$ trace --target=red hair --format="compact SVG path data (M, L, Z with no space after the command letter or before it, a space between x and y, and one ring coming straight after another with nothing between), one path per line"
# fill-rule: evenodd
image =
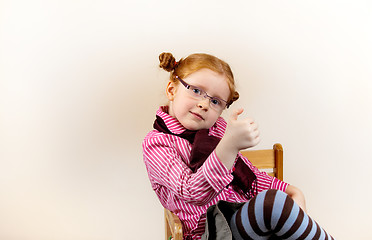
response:
M178 82L174 76L178 76L182 79L199 70L205 68L209 69L217 73L224 75L229 80L227 81L230 91L230 95L227 102L231 104L239 98L239 94L236 90L236 88L233 74L229 65L224 61L212 55L200 53L192 54L185 58L180 60L177 62L173 55L170 53L163 53L159 55L160 66L158 66L171 73L170 74L170 81L174 82Z

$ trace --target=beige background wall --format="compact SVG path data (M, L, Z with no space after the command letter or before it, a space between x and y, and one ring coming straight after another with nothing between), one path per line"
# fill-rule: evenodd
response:
M259 121L263 140L256 148L267 148L277 141L285 147L285 179L301 188L305 193L310 214L338 239L371 239L371 150L372 58L371 1L363 1L127 1L98 0L56 1L6 1L0 1L0 240L76 240L163 239L162 208L150 186L142 159L141 141L151 128L157 106L166 102L163 93L168 75L157 67L159 54L163 51L172 51L178 59L194 52L206 52L216 55L230 63L235 73L242 99L231 108L242 106L246 109L245 116L253 116Z

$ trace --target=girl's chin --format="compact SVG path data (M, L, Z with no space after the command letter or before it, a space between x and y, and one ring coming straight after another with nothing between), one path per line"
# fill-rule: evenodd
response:
M184 127L188 130L193 131L201 130L199 128L191 127L186 127L188 126Z
M181 123L185 128L192 131L196 131L201 129L201 128L200 126L196 126L196 124L184 123L185 124Z
M208 127L204 125L202 125L195 123L190 123L186 122L188 123L180 123L187 129L193 131L195 131L203 129L208 129L213 126Z

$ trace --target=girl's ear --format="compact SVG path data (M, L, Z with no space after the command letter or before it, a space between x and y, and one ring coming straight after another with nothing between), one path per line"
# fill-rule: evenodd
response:
M169 82L166 88L166 93L169 101L173 101L176 93L177 87L178 86L174 83L170 81Z

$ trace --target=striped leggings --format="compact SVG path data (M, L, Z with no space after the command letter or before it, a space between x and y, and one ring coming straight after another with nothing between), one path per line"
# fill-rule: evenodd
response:
M326 232L312 219L285 193L281 191L271 189L260 193L242 206L238 211L236 211L230 221L230 227L232 231L234 239L238 240L257 239L334 239Z

